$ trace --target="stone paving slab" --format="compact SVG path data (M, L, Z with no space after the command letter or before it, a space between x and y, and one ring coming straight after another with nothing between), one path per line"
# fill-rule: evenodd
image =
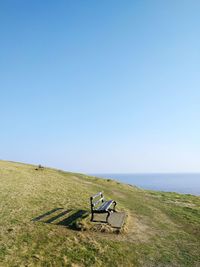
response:
M109 216L108 222L112 227L117 228L121 228L123 225L124 224L126 215L125 212L113 212L112 214L111 212L110 218ZM106 218L107 214L94 214L94 221L99 222L106 222Z

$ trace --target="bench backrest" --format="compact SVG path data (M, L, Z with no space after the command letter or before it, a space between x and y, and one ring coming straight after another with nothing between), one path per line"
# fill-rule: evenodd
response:
M101 205L104 201L104 197L102 192L100 192L96 194L95 195L90 197L91 209L92 211L95 207L96 208Z

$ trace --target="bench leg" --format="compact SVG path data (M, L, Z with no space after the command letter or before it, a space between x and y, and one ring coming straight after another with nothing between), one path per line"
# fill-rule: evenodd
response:
M91 214L91 221L93 221L94 217L93 212Z
M107 211L108 215L107 213L106 221L108 224L108 219L110 215L110 211Z
M116 201L112 202L114 203L113 211L116 212L115 208L117 203Z

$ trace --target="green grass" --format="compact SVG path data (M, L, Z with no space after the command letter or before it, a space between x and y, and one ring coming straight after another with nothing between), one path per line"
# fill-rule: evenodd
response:
M110 266L200 266L200 198L195 196L142 190L132 186L122 184L109 179L105 180L74 173L69 173L48 168L35 170L35 166L9 162L0 160L0 267L11 266ZM70 214L79 210L89 211L89 197L99 191L104 191L105 197L114 199L118 202L117 209L126 211L128 215L124 231L120 234L96 232L90 230L84 231L76 231L73 222L67 227L58 224L62 217L51 223L44 223L46 217L38 221L31 221L36 217L56 208L63 208L49 215L48 219L65 210L72 210Z

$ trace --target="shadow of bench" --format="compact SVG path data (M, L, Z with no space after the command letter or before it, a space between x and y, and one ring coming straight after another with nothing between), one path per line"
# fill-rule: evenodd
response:
M80 230L77 225L79 225L76 223L85 217L89 214L88 211L84 210L76 210L68 209L70 210L65 210L62 208L56 208L54 209L53 209L32 219L31 221L36 222L40 222L48 224L52 224L62 226L75 230ZM58 211L62 211L60 212L58 214ZM65 216L68 215L67 217Z

